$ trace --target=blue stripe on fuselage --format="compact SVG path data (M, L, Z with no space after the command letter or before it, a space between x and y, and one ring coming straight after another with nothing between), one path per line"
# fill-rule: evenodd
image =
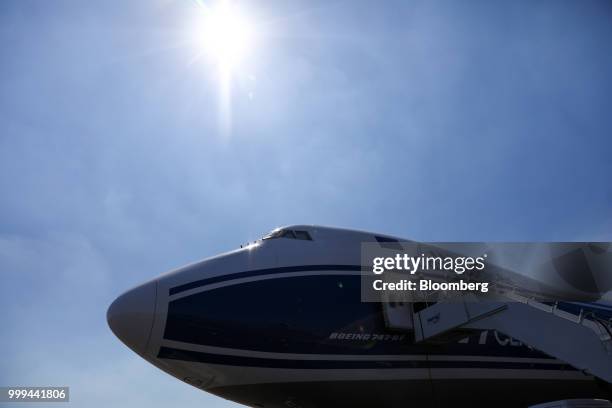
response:
M171 296L178 293L215 283L244 278L270 274L312 271L352 271L361 272L361 265L299 265L301 266L282 267L261 269L222 275L195 281L174 287L169 289L169 295Z
M207 353L189 350L185 350L167 347L161 347L157 357L167 359L215 364L238 366L277 368L318 369L374 369L397 368L481 368L514 369L566 370L576 371L576 369L564 363L559 362L541 363L535 363L531 361L520 362L494 361L441 361L419 360L402 360L382 359L377 361L365 360L314 360L266 358L238 356Z

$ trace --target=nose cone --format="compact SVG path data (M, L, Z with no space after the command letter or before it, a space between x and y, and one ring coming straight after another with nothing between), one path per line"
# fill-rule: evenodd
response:
M110 306L107 312L107 320L109 326L115 335L132 350L139 354L145 354L154 320L156 297L156 281L152 281L136 287L126 292L117 298Z

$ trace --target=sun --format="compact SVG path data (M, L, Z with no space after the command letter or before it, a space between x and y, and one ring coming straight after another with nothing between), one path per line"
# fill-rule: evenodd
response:
M210 66L215 67L213 77L219 87L219 132L225 136L231 135L232 123L232 98L238 96L232 85L235 80L243 79L247 76L244 71L253 67L244 67L245 60L254 54L258 31L246 12L234 2L227 0L209 0L205 4L204 0L195 0L198 8L196 13L191 16L194 20L189 33L190 37L189 42L196 46L196 54L191 61L190 65L201 58L207 60Z
M202 53L209 57L223 72L230 72L235 69L252 50L255 34L252 24L239 8L228 0L221 0L217 3L204 8L198 28L195 34Z

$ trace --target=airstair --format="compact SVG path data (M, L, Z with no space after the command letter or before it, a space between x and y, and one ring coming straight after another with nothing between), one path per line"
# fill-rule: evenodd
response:
M587 373L612 383L612 335L611 322L581 308L579 315L560 309L556 303L550 304L537 301L514 292L505 292L501 301L481 301L473 295L464 295L452 301L426 304L420 304L422 308L418 311L414 303L384 302L385 322L390 329L412 331L416 342L442 342L462 337L475 330L497 330Z

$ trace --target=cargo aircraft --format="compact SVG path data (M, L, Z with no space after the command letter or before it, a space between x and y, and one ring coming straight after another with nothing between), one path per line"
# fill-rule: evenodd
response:
M490 329L484 319L478 327L460 331L461 335L422 341L410 327L402 329L390 327L383 303L362 302L360 295L360 251L362 242L377 242L383 246L407 240L377 233L309 225L295 225L276 229L259 240L233 251L206 259L159 276L124 293L113 302L107 313L108 324L118 338L141 357L178 379L212 394L252 407L438 407L459 406L482 407L515 407L573 398L610 398L611 389L608 377L595 375L576 364L555 357L501 330L492 321ZM555 306L556 313L566 313L583 320L609 321L612 316L612 305L602 301L588 302L562 302ZM571 333L550 328L541 335L549 337L555 345L573 353L573 346L588 351ZM543 323L520 321L525 339L539 338ZM429 305L414 302L407 307L415 313Z

